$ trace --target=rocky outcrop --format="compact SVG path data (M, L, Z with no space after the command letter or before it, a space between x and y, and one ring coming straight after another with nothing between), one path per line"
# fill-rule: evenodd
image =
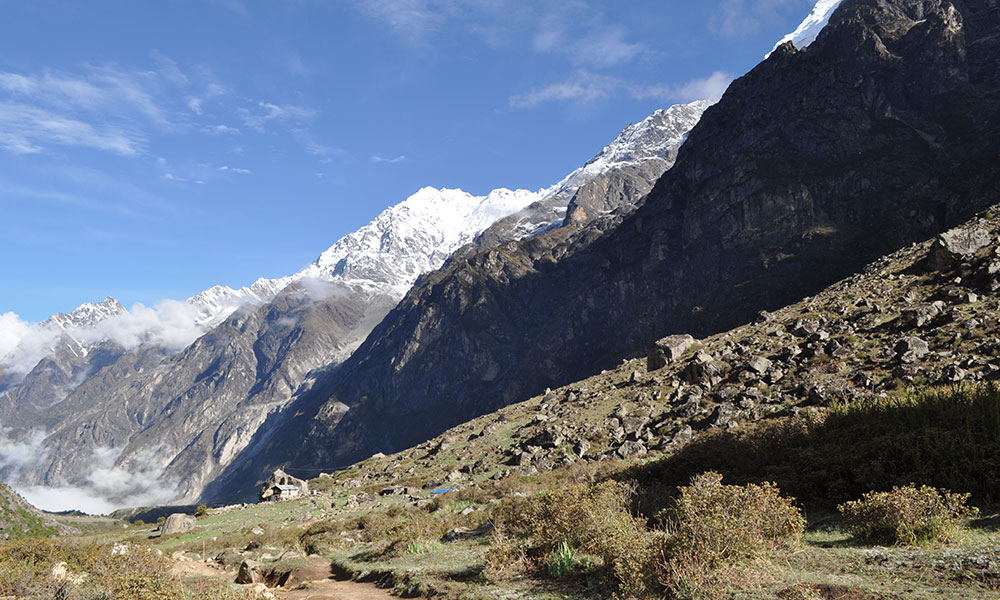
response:
M1000 59L1000 16L989 0L856 0L842 4L814 44L800 51L787 44L731 86L720 102L706 112L667 171L634 214L601 219L577 230L564 229L461 259L424 278L345 365L300 403L283 439L304 441L270 446L271 458L334 467L383 450L403 448L459 422L618 363L624 357L644 352L655 340L672 331L688 331L699 338L752 319L761 310L772 309L819 290L885 253L939 233L996 200L1000 170L1000 83L994 66ZM709 360L692 364L689 382L712 385L741 370L727 361ZM805 352L817 352L831 344L817 329Z
M192 531L196 525L196 521L195 517L182 513L174 513L168 516L160 528L160 536L164 536Z

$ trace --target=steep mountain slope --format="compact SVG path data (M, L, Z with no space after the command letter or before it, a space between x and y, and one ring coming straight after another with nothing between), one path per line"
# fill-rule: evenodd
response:
M304 466L341 466L375 452L402 449L469 418L614 365L668 333L686 331L701 337L747 321L760 310L774 308L821 289L877 257L942 230L997 200L1000 110L1000 10L991 0L847 0L839 6L816 41L802 50L785 43L756 68L732 84L720 102L706 112L678 154L676 165L660 179L635 214L603 219L580 229L563 229L520 243L510 243L454 262L423 279L346 363L294 408L300 415L257 461L262 464L293 460ZM255 476L251 467L227 481Z
M1000 206L996 206L956 229L878 259L859 272L793 304L757 316L753 322L701 339L675 336L657 342L646 357L626 360L612 369L554 389L450 429L438 437L395 454L367 459L338 475L341 480L357 479L362 487L394 484L468 487L511 476L530 475L574 464L656 457L676 453L701 435L834 404L906 394L909 390L1000 379L1000 322L994 312L1000 295ZM844 473L817 472L810 477L829 494L798 499L835 503L869 490L908 482L889 479L890 464L854 472L858 480L839 479ZM932 484L956 489L948 473L936 473ZM739 457L716 458L718 463L739 463ZM699 471L710 467L692 464Z
M196 499L206 485L244 449L263 422L312 386L316 373L344 360L421 275L438 267L459 247L485 244L480 233L500 218L534 204L564 213L573 200L574 223L583 223L601 212L630 207L672 163L676 150L707 104L698 102L661 111L627 129L597 157L558 184L540 192L496 190L485 196L474 196L460 190L424 188L399 205L389 208L360 230L345 236L299 273L278 279L262 279L239 291L217 285L174 308L199 337L180 351L164 349L149 336L137 335L138 345L126 346L114 334L118 321L111 319L99 326L111 339L85 331L104 350L83 367L63 378L69 382L57 393L41 384L52 364L62 370L61 356L48 356L6 393L0 408L18 416L6 426L16 427L20 444L35 443L38 454L30 464L7 464L5 473L21 486L82 487L99 500L116 504ZM36 398L45 398L45 413L24 409ZM133 316L125 312L118 318L125 323ZM530 229L504 235L531 235Z

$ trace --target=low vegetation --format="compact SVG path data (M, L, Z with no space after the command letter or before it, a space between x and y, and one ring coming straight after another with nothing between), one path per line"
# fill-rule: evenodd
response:
M969 494L958 494L925 486L908 485L904 487L894 487L890 492L869 492L859 500L847 502L838 507L844 518L848 531L861 541L883 544L915 544L952 541L964 522L978 515L978 509L967 505Z
M168 564L158 553L147 547L128 544L103 544L73 540L32 539L0 543L0 597L81 600L104 598L114 600L188 600L194 598L202 600L251 600L254 596L227 583L204 579L184 582L168 576Z

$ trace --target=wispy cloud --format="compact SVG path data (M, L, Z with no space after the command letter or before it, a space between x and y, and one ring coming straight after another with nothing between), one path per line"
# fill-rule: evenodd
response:
M190 179L174 175L173 173L168 172L163 175L163 179L170 181L180 183L192 183L198 185L204 185L205 181L198 179Z
M533 108L551 102L569 102L586 104L624 95L639 100L652 98L663 101L686 102L705 99L715 101L719 99L734 77L730 74L723 72L716 72L705 78L693 80L679 85L657 84L636 84L614 76L600 74L587 71L578 71L571 78L520 94L509 97L509 104L512 108L523 109Z
M456 14L458 2L436 2L432 0L355 0L354 4L361 12L369 17L385 24L398 36L407 42L417 44L422 43L430 33L438 29L448 17Z
M205 127L201 131L218 135L235 135L241 133L240 129L222 124Z
M142 70L126 70L115 65L87 66L76 72L47 70L36 73L0 72L0 149L19 154L42 153L52 147L83 147L129 156L143 154L153 133L172 133L191 129L186 115L203 115L206 101L227 93L223 87L204 74L192 81L171 59L154 52L152 56L157 68Z
M49 145L56 145L84 147L113 152L121 155L136 155L142 147L144 140L140 134L110 125L93 125L83 121L60 115L45 109L25 104L10 102L0 102L0 147L10 152L18 154L40 153Z
M629 62L650 51L642 44L628 41L628 31L624 26L606 22L603 14L595 13L587 16L587 11L578 7L566 7L573 10L562 10L545 14L538 19L537 31L532 41L532 47L536 52L558 54L565 56L572 64L588 68L607 68Z
M249 174L252 172L248 169L233 167L226 165L222 165L224 166L217 167L216 170L222 172L229 172L237 174Z
M808 4L812 4L811 0L724 0L716 12L709 18L709 30L717 36L728 38L741 38L748 37L760 32L761 28L777 20L784 14L792 10L805 10Z
M404 155L400 155L393 157L387 157L379 155L373 155L369 158L372 162L381 163L387 163L391 164L404 162L407 161L407 157Z
M405 43L420 46L433 45L442 32L458 32L471 34L487 45L494 47L510 44L522 45L527 42L537 53L561 55L580 68L601 69L626 63L651 52L643 44L630 40L627 28L608 19L604 11L583 0L565 0L561 2L530 3L502 0L487 2L480 0L355 0L354 5L364 15L383 24Z
M262 132L268 123L274 122L287 123L300 123L314 118L319 113L315 109L291 104L281 105L261 101L252 109L242 108L239 112L245 125Z

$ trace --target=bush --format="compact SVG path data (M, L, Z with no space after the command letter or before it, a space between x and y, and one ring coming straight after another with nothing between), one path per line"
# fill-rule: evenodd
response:
M750 559L767 559L773 551L799 542L805 526L805 520L790 498L782 497L777 487L769 483L740 486L722 484L722 476L712 471L694 477L690 485L682 488L673 506L661 515L668 535L662 539L659 550L660 560L658 566L659 582L681 597L695 596L706 587L718 586L711 575L718 569Z
M651 583L648 566L652 557L652 537L646 529L644 520L634 518L628 510L632 489L618 482L607 481L593 485L576 485L523 497L508 498L493 510L494 535L487 561L489 570L497 575L512 566L548 572L553 559L562 564L556 571L567 565L565 556L580 552L600 558L606 575L624 594L641 596L647 592Z
M195 517L202 517L208 514L208 508L206 504L201 504L196 507L194 514Z
M951 540L962 525L963 520L977 516L978 510L967 505L970 494L960 494L934 488L926 485L918 488L911 484L902 488L895 487L889 492L869 492L860 499L841 504L838 508L844 517L849 531L858 539L875 543L892 544L915 544L927 542L946 542Z

